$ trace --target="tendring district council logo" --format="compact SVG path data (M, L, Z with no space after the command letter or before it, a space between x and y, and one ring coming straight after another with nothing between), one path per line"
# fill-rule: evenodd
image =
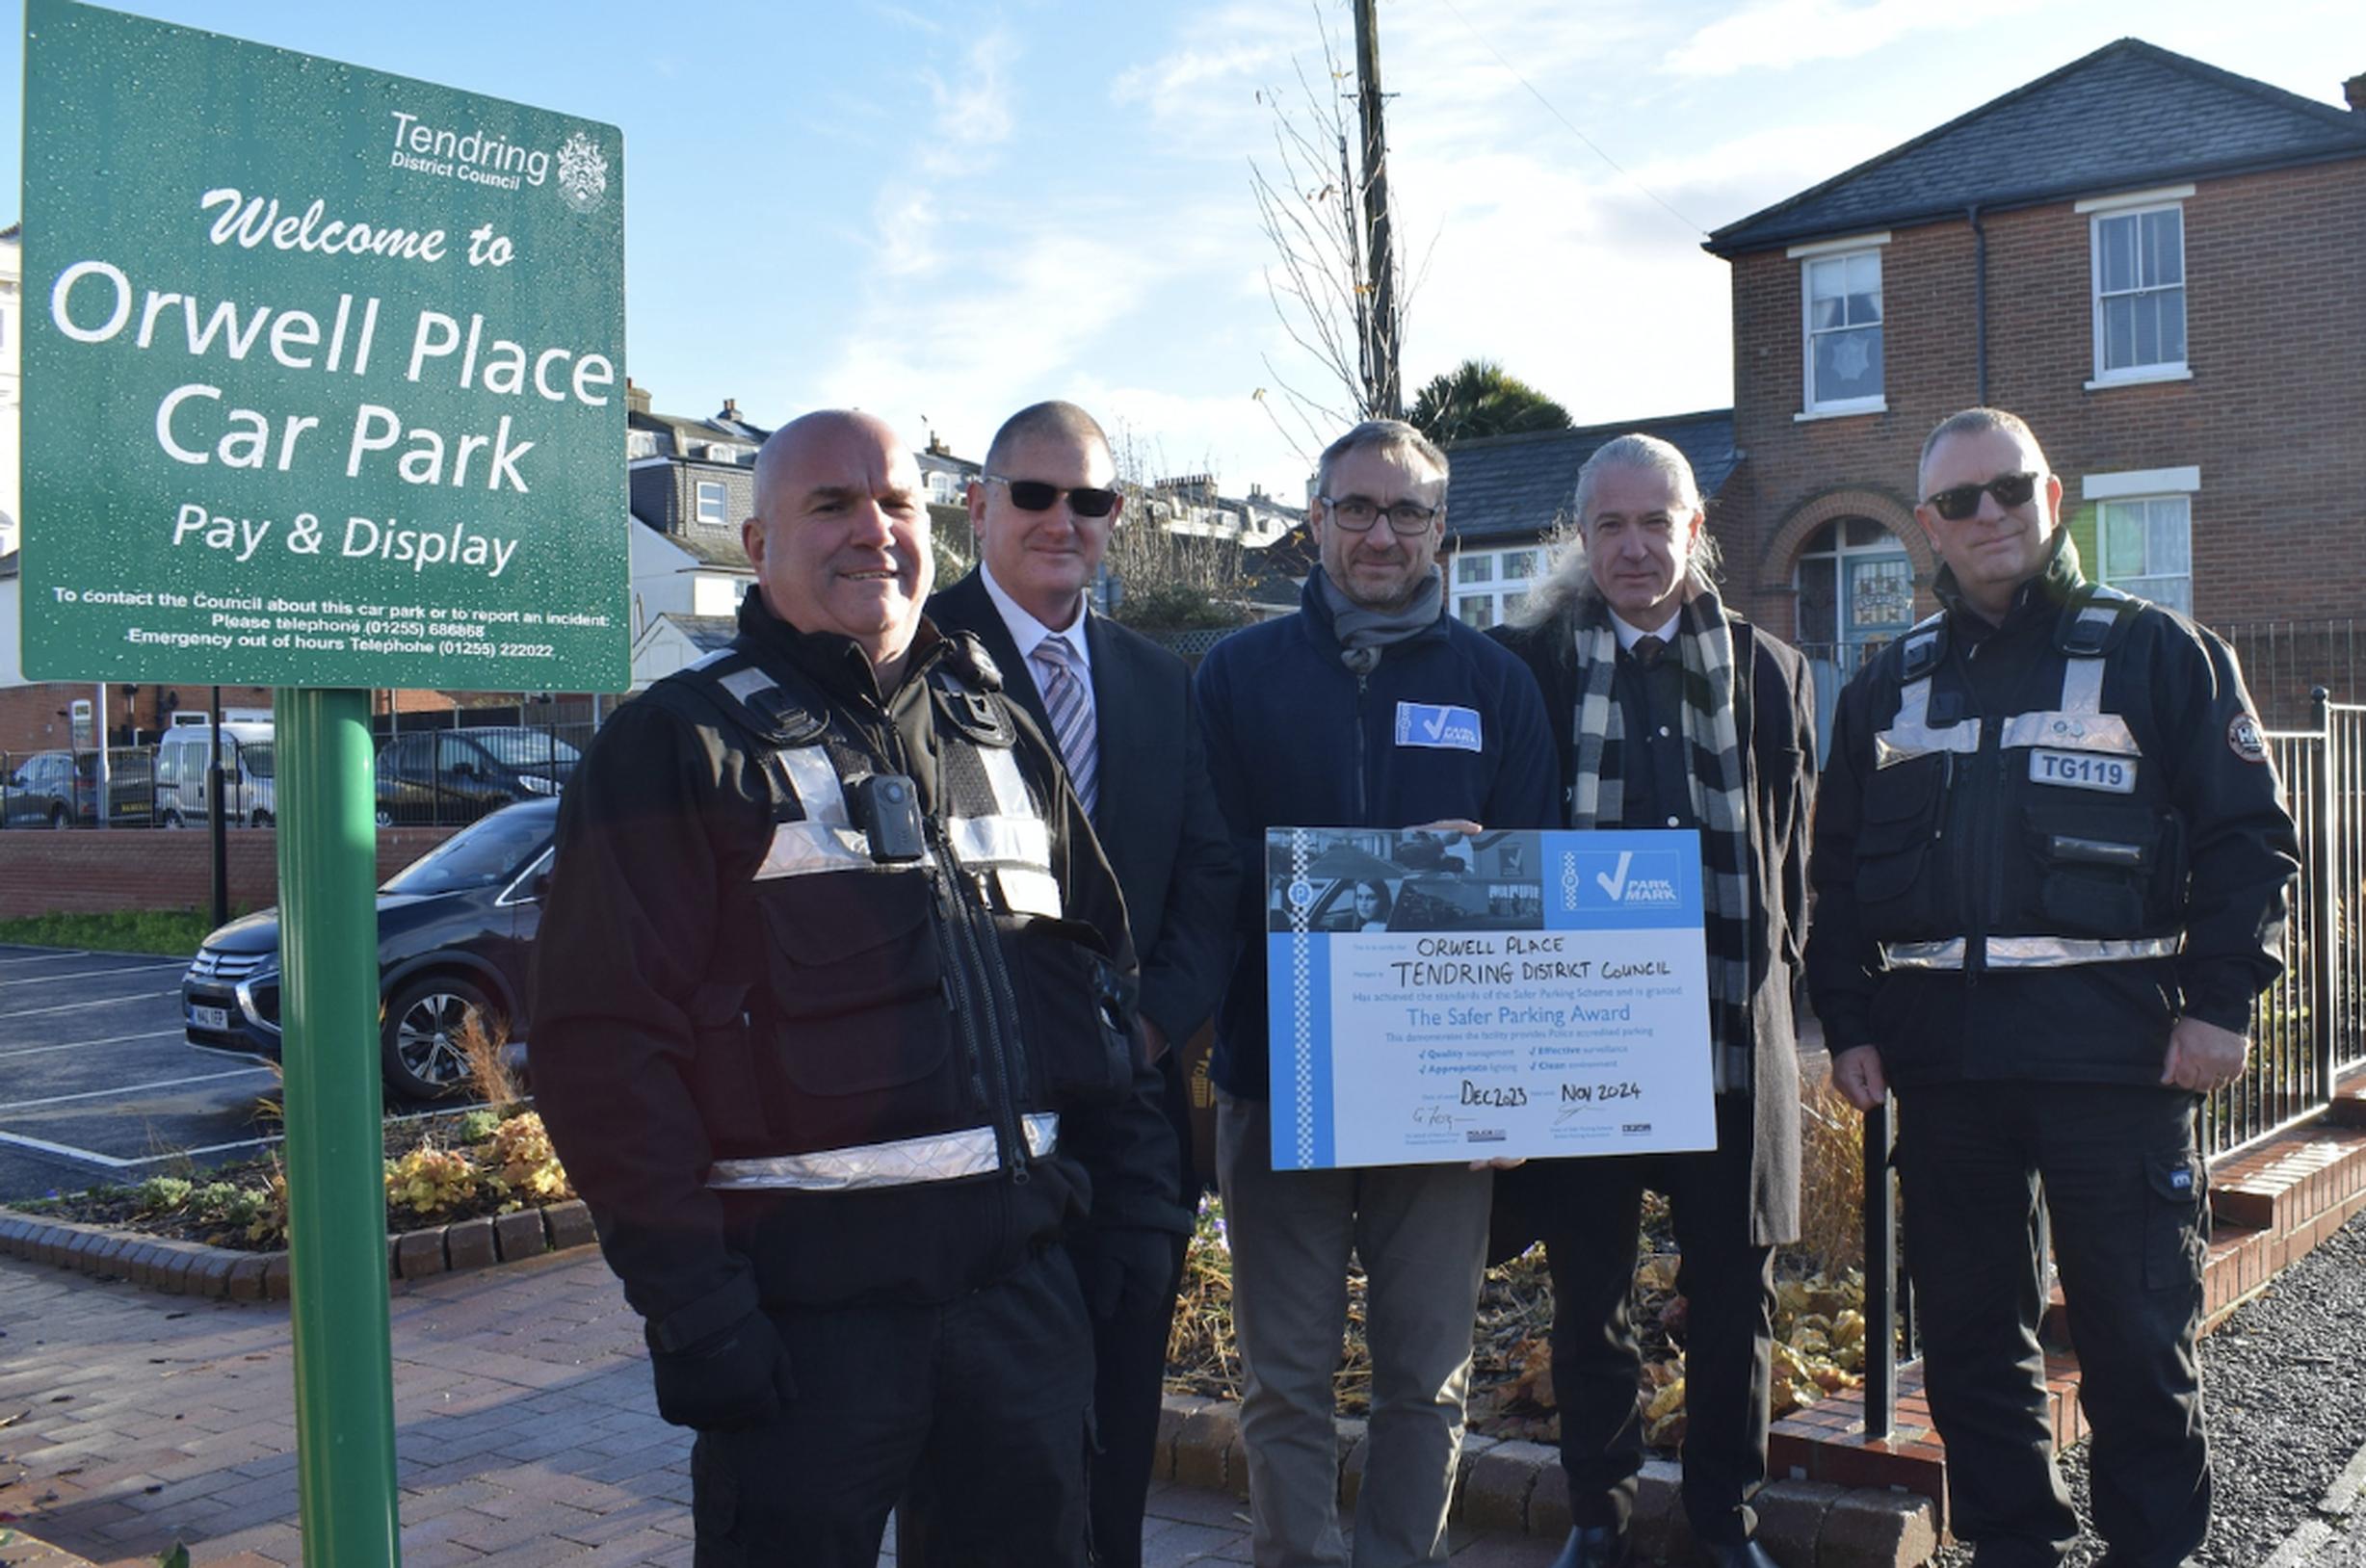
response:
M559 150L557 160L557 182L561 195L578 212L590 212L599 205L608 185L608 162L594 143L579 131L570 135Z

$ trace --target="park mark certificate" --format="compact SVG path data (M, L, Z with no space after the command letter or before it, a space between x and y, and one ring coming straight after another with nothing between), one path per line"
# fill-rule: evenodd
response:
M1716 1146L1697 833L1687 831L1508 831L1464 835L1418 830L1278 828L1268 831L1269 1006L1275 1168L1285 1169L1699 1150Z

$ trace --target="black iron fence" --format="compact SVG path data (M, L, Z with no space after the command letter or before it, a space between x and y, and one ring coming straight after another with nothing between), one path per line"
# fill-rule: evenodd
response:
M2333 704L2322 685L2310 693L2307 727L2269 730L2265 735L2298 829L2302 860L2283 936L2283 975L2254 1003L2250 1056L2244 1077L2204 1102L2201 1137L2204 1155L2219 1159L2325 1110L2342 1074L2366 1061L2366 705ZM1899 1262L1897 1209L1889 1174L1893 1129L1889 1106L1865 1117L1866 1435L1886 1436L1894 1416L1897 1356L1913 1350L1910 1292Z

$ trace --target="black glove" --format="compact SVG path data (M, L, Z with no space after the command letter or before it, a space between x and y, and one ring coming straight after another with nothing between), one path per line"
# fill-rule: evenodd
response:
M737 1429L760 1426L774 1420L796 1394L787 1352L766 1314L753 1309L728 1326L680 1349L668 1351L649 1345L659 1414L669 1424L700 1429Z
M1067 1243L1090 1320L1098 1324L1117 1320L1124 1301L1155 1299L1163 1304L1174 1279L1177 1267L1175 1236L1164 1231L1133 1227L1092 1230Z

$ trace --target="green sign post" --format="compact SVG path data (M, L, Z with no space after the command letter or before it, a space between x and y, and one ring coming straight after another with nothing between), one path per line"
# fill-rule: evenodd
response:
M367 688L617 691L628 684L620 135L616 127L60 0L28 0L27 20L22 587L25 669L38 679L277 686L285 1070L301 1492L307 1558L344 1565L398 1558L381 1150L373 776Z

